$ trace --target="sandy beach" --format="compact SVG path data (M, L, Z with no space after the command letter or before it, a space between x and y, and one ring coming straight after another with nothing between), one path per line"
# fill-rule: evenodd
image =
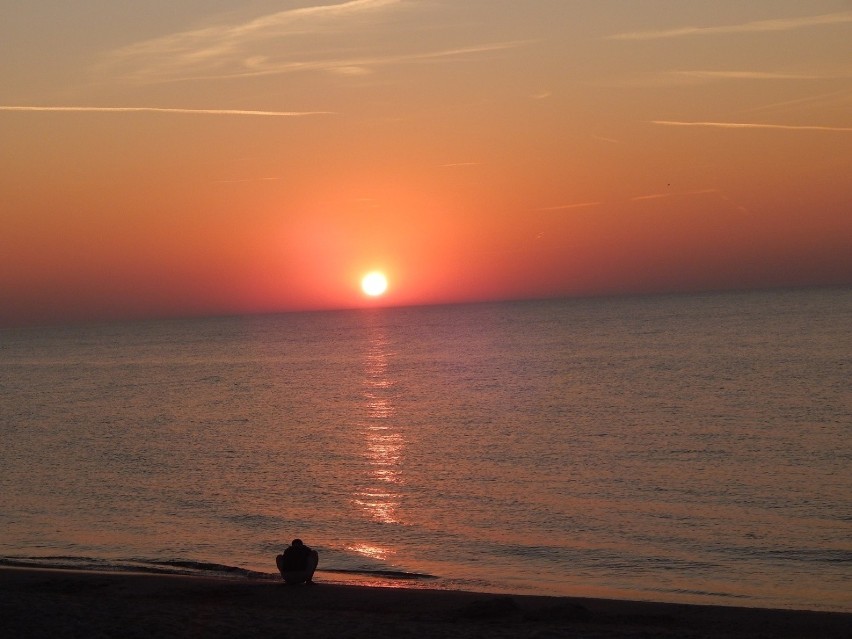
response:
M555 637L601 638L674 637L706 638L727 637L796 637L847 638L852 635L852 614L705 606L594 599L499 595L467 592L344 585L318 582L312 586L288 586L276 581L120 573L99 573L56 570L1 568L0 573L0 635L7 637L458 637L550 638Z

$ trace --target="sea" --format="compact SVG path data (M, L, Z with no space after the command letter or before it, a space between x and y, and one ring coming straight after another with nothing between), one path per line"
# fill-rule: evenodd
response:
M317 581L542 595L575 596L851 612L852 603L852 288L546 300L8 329L0 331L0 565L226 575L236 579L276 578L275 557L297 536L321 555Z

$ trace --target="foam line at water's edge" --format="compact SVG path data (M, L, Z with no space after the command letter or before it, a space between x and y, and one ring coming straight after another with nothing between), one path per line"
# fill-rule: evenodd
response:
M160 574L199 575L238 576L248 578L271 578L275 575L225 565L190 561L166 561L129 559L107 560L84 557L51 556L47 557L0 557L0 566L89 571L126 572L138 572Z
M42 557L0 557L0 566L91 571L138 572L161 574L234 576L257 579L277 579L279 574L256 571L223 564L186 560L165 560L125 559L109 560L86 557L56 556ZM435 575L421 573L391 570L372 569L348 569L329 567L323 567L317 572L346 575L372 577L384 579L403 579L407 580L438 579Z
M424 573L377 569L373 570L367 569L348 569L324 568L319 571L328 573L362 575L398 579L439 579L436 575Z

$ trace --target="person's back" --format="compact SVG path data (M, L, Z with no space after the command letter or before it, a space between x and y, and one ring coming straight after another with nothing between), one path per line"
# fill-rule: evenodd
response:
M276 556L276 564L285 582L289 584L312 583L312 578L318 563L318 553L307 546L299 539L294 539L290 546L280 555Z
M307 561L312 549L302 543L298 544L293 544L283 551L282 566L283 570L288 571L294 571L305 570L307 566Z

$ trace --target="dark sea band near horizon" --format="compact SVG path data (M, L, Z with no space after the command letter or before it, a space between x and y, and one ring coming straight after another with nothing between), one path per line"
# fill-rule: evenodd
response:
M852 289L834 289L514 302L1 330L0 338L0 563L274 575L274 557L295 536L321 552L319 580L364 573L427 587L824 610L852 611L852 390Z

